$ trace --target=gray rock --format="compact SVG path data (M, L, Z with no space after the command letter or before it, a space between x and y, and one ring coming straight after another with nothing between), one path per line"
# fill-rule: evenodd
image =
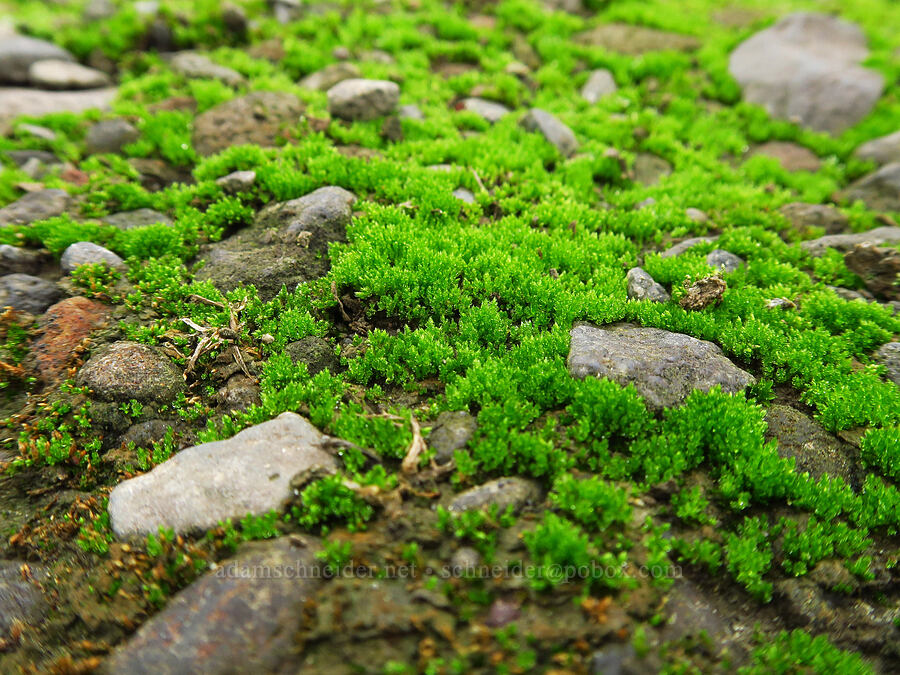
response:
M187 51L177 53L171 58L170 65L174 71L190 79L214 79L232 87L237 87L245 81L243 76L233 69L217 64L204 55L194 52Z
M655 155L647 153L639 153L636 157L633 170L634 174L634 179L639 183L650 186L658 183L661 178L672 173L672 167L669 162Z
M719 384L725 393L736 393L755 382L755 378L735 365L724 356L717 345L682 334L626 323L618 323L599 327L584 324L576 325L570 332L571 340L568 362L569 373L575 377L605 377L624 385L632 384L652 410L680 405L691 392L697 390L705 392Z
M879 165L883 165L898 162L900 162L900 129L892 134L871 140L859 146L855 151L854 156L862 160L874 162Z
M474 204L476 201L475 195L469 190L465 188L457 188L452 192L453 196L462 201L468 204Z
M166 215L157 211L147 208L142 208L131 211L114 213L106 216L102 218L103 222L123 230L128 230L149 225L157 224L172 225L173 221Z
M436 419L427 439L427 446L434 451L434 458L437 463L444 464L453 459L455 451L464 448L471 439L477 429L477 421L473 416L464 411L455 411L453 412L442 412Z
M314 72L302 79L299 83L300 87L321 91L326 91L343 81L349 79L360 78L361 74L359 70L355 65L345 62L336 62L328 65L318 71Z
M11 150L6 153L15 164L21 168L35 158L43 164L60 164L59 159L51 152L39 150Z
M755 147L751 152L750 156L765 156L777 160L783 169L793 172L799 171L817 172L821 166L821 162L818 156L807 148L796 143L777 141L771 141Z
M172 424L163 420L156 419L136 423L129 427L120 439L120 443L125 444L133 443L135 447L149 449L151 448L153 444L163 440Z
M79 386L88 386L94 399L104 401L121 402L133 399L143 402L153 402L168 403L185 390L185 383L181 370L157 348L136 342L123 341L114 343L101 349L86 362L75 379Z
M34 581L26 580L30 577L40 582L48 577L46 568L31 563L27 563L28 573L24 574L22 569L25 563L8 560L0 560L0 638L8 637L11 628L17 622L34 625L39 624L50 608L38 584Z
M649 52L666 50L691 51L699 48L701 43L697 38L692 36L668 32L642 26L618 23L603 23L590 30L576 35L574 39L577 43L604 48L612 51L635 56Z
M690 207L685 210L685 214L690 221L700 223L705 223L709 221L709 217L706 213L699 209Z
M813 227L823 228L827 234L837 234L849 228L849 220L840 210L827 205L798 202L792 202L782 206L779 210L791 223L793 227L802 233Z
M6 244L0 245L0 275L17 274L33 274L40 269L42 262L42 256L37 252Z
M605 68L592 71L585 83L582 87L580 92L582 97L589 103L594 104L602 98L617 91L617 86L611 72Z
M29 68L28 74L31 84L36 87L54 90L73 90L101 88L109 86L111 81L108 75L101 71L64 60L54 59L48 59L34 62Z
M715 249L708 254L706 258L707 264L717 269L721 269L726 273L734 272L744 265L744 260L738 256L722 249Z
M593 654L591 660L591 674L596 675L646 675L657 672L657 670L643 665L637 655L633 645L627 644L609 643Z
M500 513L504 512L510 505L516 513L528 505L538 502L542 496L539 486L535 482L517 477L500 478L462 492L453 499L448 508L449 511L456 513L478 509L486 509L496 505Z
M256 182L256 172L252 170L236 171L221 177L216 180L216 184L220 186L226 193L233 194L248 191L253 188Z
M520 120L520 125L528 131L539 132L565 157L569 157L575 153L580 145L571 129L550 113L538 108L533 108Z
M486 121L493 124L509 113L509 109L502 104L484 99L474 97L463 99L460 103L461 109L477 114Z
M16 131L23 132L35 138L51 142L57 139L57 134L51 129L41 126L23 123L16 126Z
M449 563L449 572L452 577L463 577L468 574L471 575L476 573L481 562L481 557L477 550L467 546L463 546L455 551L451 557Z
M659 254L661 258L666 258L678 256L697 245L704 243L714 243L719 237L693 237L682 241Z
M10 306L17 310L23 311L33 314L41 314L50 306L59 300L62 294L56 284L41 278L19 273L15 273L0 277L0 307Z
M281 537L270 541L246 543L235 558L221 563L172 599L161 612L150 619L123 645L117 648L104 663L104 671L110 675L182 675L186 673L204 673L208 675L225 675L239 672L276 673L296 658L295 636L303 627L305 602L310 601L323 583L317 559L318 541L312 538Z
M62 255L60 261L60 267L64 273L69 274L80 265L105 262L112 268L124 268L124 261L116 254L103 247L91 242L77 242L69 246Z
M286 411L274 419L249 428L226 440L202 444L185 449L147 473L119 484L110 495L109 508L112 529L117 536L144 535L164 526L182 532L208 528L227 518L240 519L248 513L260 515L281 507L282 502L291 496L290 480L297 474L317 466L333 471L337 467L333 456L321 447L327 438L301 416Z
M868 243L856 245L853 250L845 254L844 261L849 270L861 277L866 287L874 296L887 300L900 301L900 252L892 248L881 248Z
M390 114L395 111L399 98L399 86L395 83L390 81L354 78L344 80L327 90L328 108L332 116L350 121L359 120L370 120Z
M841 193L841 198L851 201L862 200L869 209L881 211L900 211L900 161L883 166L875 172L858 180Z
M306 364L310 375L314 375L324 370L328 370L333 373L337 371L339 364L334 348L325 338L310 336L286 345L285 352L295 364L301 362Z
M89 22L99 21L113 16L116 12L116 7L112 0L90 0L84 9L83 15L85 20Z
M859 65L868 55L865 35L855 25L829 15L802 12L788 15L772 26L750 37L732 52L729 63L729 71L742 87L745 100L764 106L773 117L795 121L814 130L837 133L855 124L868 114L881 95L884 84L882 74Z
M653 197L649 197L634 205L635 210L642 210L648 208L657 204L657 200Z
M62 189L45 189L24 194L20 199L0 209L0 225L11 224L26 224L60 215L67 209L71 201L69 195Z
M22 116L42 117L47 114L65 112L80 113L91 109L108 110L117 92L115 87L77 91L51 91L11 87L9 88L0 88L0 122Z
M242 373L237 373L229 378L225 385L218 390L216 396L218 410L224 414L232 414L239 411L247 411L251 406L261 404L260 388L256 380L248 377Z
M766 421L768 425L766 440L777 439L779 456L786 458L795 458L797 472L808 472L812 478L817 480L824 475L843 478L849 485L857 485L859 477L853 448L830 433L816 421L791 407L775 404L766 411Z
M90 154L103 153L120 153L123 147L138 140L140 133L133 125L121 118L103 120L91 126L85 138L86 149Z
M627 297L632 300L648 300L654 302L667 302L670 298L669 294L662 285L656 282L649 273L638 266L629 270L626 276L627 288Z
M352 214L352 206L356 201L356 195L338 186L325 186L297 199L274 204L262 210L257 217L257 222L261 222L270 227L275 226L282 228L288 233L313 232L313 238L323 237L329 241L334 241L342 237L346 227L350 222Z
M812 256L818 257L824 254L829 247L842 252L852 251L856 245L866 243L877 245L890 245L900 242L900 227L892 226L883 226L866 232L851 234L843 234L829 235L800 243L801 247Z
M398 109L398 118L403 119L424 120L425 117L420 108L413 104L400 106Z
M196 150L201 156L208 156L234 145L249 144L271 147L276 146L285 129L296 126L305 108L294 95L283 92L263 92L251 93L220 104L197 116L194 121L193 143Z
M877 350L873 358L875 362L885 367L887 377L900 387L900 342L895 341L884 344Z
M33 63L43 60L52 59L70 62L76 60L70 53L54 44L40 39L17 35L3 37L0 41L0 82L13 83L25 83L29 81L29 69Z

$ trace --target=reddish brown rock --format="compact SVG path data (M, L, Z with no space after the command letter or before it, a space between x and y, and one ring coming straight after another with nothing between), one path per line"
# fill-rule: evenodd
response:
M800 171L817 172L821 166L821 162L817 155L807 148L794 143L778 141L771 141L758 146L751 151L750 156L757 156L762 155L776 159L785 170L793 172Z
M43 319L39 336L35 341L32 348L36 369L42 381L48 385L61 380L77 347L89 334L106 320L110 309L101 303L81 297L72 297L55 304L48 309Z

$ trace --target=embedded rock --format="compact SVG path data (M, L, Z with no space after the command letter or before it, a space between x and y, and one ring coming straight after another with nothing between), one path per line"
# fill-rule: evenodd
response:
M598 101L602 98L617 91L617 86L611 72L605 68L592 71L587 80L580 90L581 95L587 102L592 104Z
M300 198L267 206L258 214L256 222L268 227L277 227L288 233L297 234L304 231L312 232L312 237L308 245L315 247L324 246L324 242L337 241L343 239L346 227L350 222L352 214L352 206L356 201L356 195L338 186L324 186Z
M861 200L870 210L887 211L900 211L900 161L883 166L875 172L858 180L841 193L841 197L851 202Z
M193 143L196 150L201 156L208 156L235 145L254 144L266 147L276 146L286 130L297 124L304 107L294 95L281 92L255 92L220 104L197 116L194 122Z
M0 209L0 225L13 224L26 224L60 215L67 209L70 203L70 196L62 189L45 189L27 193L18 200Z
M437 417L427 438L427 446L435 452L434 458L436 462L443 464L453 459L455 451L464 448L477 430L477 421L473 416L464 411L456 411L452 412L443 412Z
M317 466L333 471L337 465L334 459L322 446L329 439L302 417L287 411L274 419L246 429L229 439L202 444L185 449L147 473L119 484L110 495L109 508L112 530L120 537L156 532L161 525L182 532L209 528L228 518L241 519L249 513L260 516L278 508L292 493L290 482L296 474Z
M425 120L425 116L419 107L413 104L408 105L399 106L398 113L398 117L401 119Z
M476 201L475 195L469 190L465 188L457 188L452 192L453 196L462 201L468 204L474 204Z
M16 273L0 277L0 308L10 306L17 310L23 311L33 314L41 314L50 306L60 299L61 293L56 284L41 278L19 273Z
M659 254L661 258L666 258L678 256L697 245L705 243L714 243L719 237L693 237L682 241Z
M727 393L736 393L755 382L755 378L735 365L724 356L717 345L682 334L626 323L619 323L598 327L582 323L572 328L568 365L569 373L575 377L605 377L624 385L632 384L651 409L660 409L681 404L691 392L697 390L705 392L718 385Z
M509 109L505 106L499 103L479 98L465 98L460 103L461 109L474 113L489 123L493 124L509 113Z
M318 542L306 536L301 542L289 536L272 540L245 544L234 558L223 562L175 596L162 611L143 624L134 635L112 653L104 664L104 670L111 675L178 675L186 673L204 673L208 675L225 675L237 672L281 672L281 668L296 658L295 636L303 627L305 603L311 599L322 584L322 576L316 556Z
M876 352L873 358L875 362L885 367L887 377L900 387L900 342L890 342L881 346Z
M171 58L170 65L174 71L190 79L214 79L235 88L244 82L244 77L233 69L217 64L204 55L187 51L177 53Z
M110 77L104 72L65 60L55 59L48 59L35 62L29 68L29 80L33 86L53 90L69 90L94 89L110 86Z
M11 119L24 115L38 117L53 113L69 112L78 113L93 109L108 110L117 92L115 87L77 91L52 91L11 87L12 88L0 88L0 121Z
M15 624L20 623L35 625L39 623L50 609L38 583L48 577L46 568L34 564L0 559L0 641L6 638Z
M40 269L42 262L42 256L37 252L6 244L0 245L0 275L15 274L32 274L36 272Z
M181 370L157 348L134 342L122 341L109 345L90 358L81 369L76 379L78 386L88 386L94 398L105 401L118 402L134 399L143 402L167 403L185 390L185 383Z
M649 273L638 266L629 270L626 276L627 288L627 297L632 300L648 300L652 302L667 302L670 298L670 296L663 286L656 282Z
M823 228L827 234L838 234L849 227L849 220L842 212L835 208L827 205L798 202L792 202L782 206L779 210L791 223L793 227L802 234L812 227Z
M399 99L399 86L392 81L351 78L342 81L330 88L327 93L329 112L335 117L351 121L358 120L369 120L390 114L395 110Z
M806 147L794 143L778 141L771 141L758 146L751 152L751 156L765 156L777 160L784 170L793 172L799 171L817 172L821 166L821 162L818 156Z
M900 227L894 226L884 226L865 232L850 234L843 234L829 235L812 240L802 242L801 247L812 256L818 257L824 254L830 247L842 252L851 251L856 245L866 243L874 245L888 245L900 242Z
M746 101L764 106L773 117L797 121L804 126L820 131L837 133L855 124L867 115L880 97L884 84L881 74L858 64L869 56L865 36L855 25L829 15L799 12L787 16L774 25L750 37L732 52L729 63L730 73L742 87Z
M294 342L288 343L285 347L285 352L290 358L293 363L305 363L309 374L314 375L324 370L336 372L339 366L339 361L331 344L324 338L310 336Z
M103 120L91 126L85 138L85 143L87 151L92 154L105 153L119 153L123 147L138 140L140 133L133 125L121 118Z
M256 172L252 170L236 171L216 179L216 184L220 186L226 193L233 194L250 190L255 185L256 179Z
M900 300L900 252L895 249L878 247L868 243L863 243L856 246L843 257L848 269L861 277L868 290L876 296L888 300Z
M874 162L880 166L896 162L900 162L900 129L892 134L871 140L859 146L854 153L854 156L861 160Z
M537 503L541 497L540 487L535 482L517 477L510 477L497 479L463 492L456 496L449 505L448 510L457 513L478 509L486 509L496 505L500 513L504 512L510 505L516 513L529 504Z
M744 263L743 259L736 255L722 249L715 249L708 254L706 258L707 264L715 268L720 269L727 273L733 272L740 268Z
M574 39L578 43L602 48L623 54L637 56L648 52L668 50L681 51L692 51L700 47L700 41L692 36L668 32L642 26L618 23L604 23L588 31L576 35Z
M321 91L326 91L343 81L349 79L360 78L361 74L359 70L355 65L345 62L336 62L328 65L318 71L314 72L302 79L299 83L300 87Z
M148 208L142 208L131 211L114 213L103 217L103 222L123 230L128 230L155 224L172 225L173 221L166 215Z
M650 186L655 185L662 178L672 173L672 165L667 161L655 155L647 153L639 153L636 157L633 170L635 182Z
M0 40L0 82L13 83L27 83L29 79L29 68L36 62L43 60L52 59L67 62L73 62L74 58L70 53L54 44L40 39L17 35L3 36Z
M69 246L62 255L60 261L60 266L64 273L70 274L78 267L85 264L106 263L112 268L119 268L124 267L124 262L119 256L105 248L91 242L77 242Z
M550 113L538 108L533 108L520 120L520 125L528 131L539 132L565 157L569 157L576 152L579 146L577 139L571 129Z
M34 342L31 350L36 362L36 368L42 381L47 384L55 383L63 376L69 363L78 347L91 332L105 321L110 311L107 306L99 302L82 297L73 297L61 301L50 307L44 315L39 327L39 336Z

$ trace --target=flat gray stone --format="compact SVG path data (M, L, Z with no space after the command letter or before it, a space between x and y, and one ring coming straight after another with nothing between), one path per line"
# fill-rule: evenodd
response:
M110 495L109 508L112 529L119 538L156 532L161 525L182 532L211 528L227 518L240 519L248 513L261 515L279 507L292 493L290 481L298 473L317 466L335 470L336 460L321 446L328 439L304 418L292 412L285 412L274 419L244 430L229 439L198 445L185 449L147 473L119 484Z
M256 172L252 170L246 170L244 171L236 171L216 179L216 184L220 186L226 193L233 194L250 190L256 184Z
M599 69L591 72L587 80L581 89L580 94L588 103L594 104L602 98L617 91L617 85L611 72L606 69Z
M194 120L193 143L198 154L205 157L226 149L235 145L252 144L268 147L276 146L286 130L296 126L305 108L293 94L285 92L258 91L222 103L198 115Z
M0 560L0 639L7 637L11 628L17 622L33 625L39 624L50 608L39 586L35 582L27 580L21 569L26 563L9 560ZM47 576L46 568L28 562L28 576L42 582Z
M102 153L119 153L125 145L135 142L140 136L140 132L126 120L119 118L103 120L92 125L85 137L86 150L91 154Z
M437 417L427 438L427 445L435 453L434 457L436 462L443 464L453 459L455 451L464 448L477 430L477 421L473 416L464 411L455 411L451 412L443 412Z
M717 269L721 269L726 273L730 273L735 271L744 265L744 260L738 256L722 249L715 249L708 254L706 258L707 264Z
M117 402L126 402L132 399L145 402L168 403L186 388L182 372L161 350L155 347L130 341L120 341L103 348L86 362L76 377L77 385L90 387L92 397L99 400Z
M888 379L900 386L900 342L890 342L881 346L874 355L873 360L877 363L885 367Z
M799 12L786 16L774 25L750 37L732 52L729 63L729 71L742 87L745 100L764 106L773 117L795 121L814 130L836 133L854 125L867 115L881 96L884 84L882 74L859 65L869 55L866 38L857 26L832 16L823 14Z
M629 270L626 276L627 288L627 297L632 300L648 300L652 302L667 302L670 298L669 294L662 285L656 282L649 273L638 266Z
M392 81L351 78L342 81L327 90L328 108L332 116L350 121L361 120L369 120L388 115L394 111L399 99L399 86Z
M326 339L315 336L309 336L300 340L289 343L285 347L285 352L294 364L305 363L309 374L314 375L324 370L328 370L336 373L340 365L333 346Z
M664 251L659 254L661 258L666 258L678 256L697 245L704 243L714 243L719 237L693 237L684 240Z
M891 134L871 140L859 146L854 153L854 156L861 160L872 161L879 165L883 165L896 162L900 162L900 130Z
M900 161L885 165L875 172L856 181L841 193L841 197L851 202L861 200L870 210L885 211L900 211Z
M344 80L353 79L357 79L361 77L361 73L355 65L345 62L338 62L330 64L319 70L307 76L300 81L299 85L304 88L320 91L326 91Z
M460 103L462 109L476 114L486 121L492 124L497 122L509 113L509 109L502 104L484 99L474 97L463 99Z
M352 206L357 199L354 194L338 186L325 186L299 198L270 205L261 211L257 216L256 222L269 227L277 227L289 233L312 232L314 237L322 236L331 241L341 238L352 217Z
M78 267L85 264L106 263L113 268L124 268L124 261L116 254L103 247L91 242L77 242L69 246L64 252L60 260L60 267L64 273L69 274Z
M448 508L449 511L456 513L479 509L488 509L495 504L501 514L511 505L516 513L529 504L537 503L540 499L541 493L539 486L533 481L517 477L500 478L462 492L453 499Z
M2 36L0 40L0 82L13 83L27 83L29 79L29 69L34 62L49 59L55 59L70 62L74 62L74 57L66 50L52 43L39 39L18 35Z
M651 409L661 409L681 404L691 392L697 390L705 392L719 384L725 393L736 393L755 382L755 378L732 363L715 344L678 333L626 323L617 323L600 327L584 324L577 325L572 329L568 365L569 373L575 378L606 377L624 386L632 383Z
M148 208L142 208L131 211L119 212L102 217L103 222L123 230L128 230L140 227L156 224L172 225L173 221L165 214Z
M29 68L29 79L32 85L39 88L54 90L75 90L100 88L109 86L111 82L110 77L104 72L65 60L55 59L48 59L35 62Z
M26 224L60 215L67 209L71 201L68 193L60 189L45 189L25 194L16 201L0 209L0 225L11 224Z
M6 244L0 245L0 275L15 274L32 274L36 272L41 268L42 262L42 256L37 252Z
M315 555L319 547L318 540L303 536L302 543L289 536L272 540L245 544L236 557L222 563L175 596L162 611L143 624L136 633L110 655L103 665L103 670L110 675L185 675L189 673L203 673L207 675L232 675L239 672L254 673L287 672L280 670L296 659L295 635L303 628L304 606L322 585L323 576Z
M67 112L78 113L94 109L103 111L108 110L117 92L117 88L111 87L78 91L54 91L10 87L0 89L0 121L12 119L24 115L39 117L53 113Z
M232 87L237 87L245 81L243 76L233 69L217 64L204 55L194 52L187 51L177 53L171 58L170 65L174 71L189 79L214 79Z
M552 114L539 108L533 108L520 120L520 125L527 130L540 133L565 157L569 157L577 151L579 144L572 130Z
M56 284L41 278L21 273L15 273L0 277L0 307L10 306L17 310L23 311L33 314L41 314L50 306L61 299L62 293Z
M475 195L469 190L465 188L457 188L452 192L453 196L462 201L468 204L474 204L476 201Z
M792 202L782 206L779 210L791 223L793 227L802 233L811 227L823 228L827 234L837 234L849 228L849 219L839 210L831 206L800 202Z
M876 245L888 245L900 242L900 227L892 226L883 226L866 232L847 234L826 235L817 239L802 242L801 247L812 256L818 257L824 254L829 247L845 253L854 249L856 245L866 243Z

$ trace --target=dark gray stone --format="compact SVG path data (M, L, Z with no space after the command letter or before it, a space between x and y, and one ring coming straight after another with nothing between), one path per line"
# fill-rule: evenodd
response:
M779 210L791 223L793 227L801 233L805 233L811 227L823 228L826 234L837 234L849 228L849 219L839 210L831 206L799 202L792 202L782 206Z
M0 225L11 224L26 224L60 215L67 209L70 203L70 196L62 189L45 189L26 194L16 201L0 209Z
M453 459L455 451L463 449L473 436L477 428L477 421L473 416L464 411L442 412L436 419L427 439L427 446L434 451L434 458L437 463L443 464Z
M92 154L105 153L120 153L123 147L138 140L141 133L132 125L121 117L98 122L90 128L86 136L85 141L87 151Z
M161 441L165 436L172 424L163 420L146 420L148 421L139 422L130 426L120 439L120 442L125 444L134 443L135 447L150 449L154 443Z
M648 300L654 302L667 302L670 298L670 296L663 286L656 282L649 273L638 266L629 270L626 276L627 288L627 297L632 300Z
M194 121L193 143L196 150L201 156L209 156L234 145L249 144L272 147L278 144L285 131L297 125L305 107L294 95L284 92L270 92L262 91L248 94L220 104L197 116Z
M124 262L119 256L105 248L91 242L77 242L69 246L62 255L60 261L60 266L64 273L69 274L78 267L85 264L106 263L113 268L124 268Z
M190 79L213 79L218 80L227 85L233 87L239 86L245 81L243 76L233 69L217 64L204 55L193 52L188 51L176 53L171 59L170 65L174 71Z
M725 393L737 393L756 381L753 376L737 367L724 356L717 345L679 333L625 323L618 323L599 327L583 324L577 325L572 329L568 365L569 372L575 377L606 377L623 385L633 384L650 409L661 409L681 404L691 392L697 390L705 392L719 384Z
M866 161L871 161L881 166L892 163L900 162L900 130L891 134L871 140L859 146L856 150L854 154L857 158Z
M19 35L4 36L0 41L0 82L13 83L27 83L29 79L29 69L33 63L48 59L54 59L71 62L75 60L71 54L60 47L44 40Z
M517 477L510 477L497 479L463 492L456 496L449 505L448 510L457 513L478 509L486 509L496 505L500 513L504 512L510 505L516 513L526 506L538 502L541 497L540 487L533 481Z
M0 307L10 306L17 310L23 311L33 314L40 314L61 298L62 294L56 284L41 278L19 273L16 273L0 277Z
M744 265L744 260L738 256L722 249L715 249L708 254L705 261L711 266L718 269L722 269L726 273L730 273L735 271Z
M351 121L358 120L370 120L390 114L395 111L399 98L399 86L392 81L351 78L342 81L330 88L327 93L329 112L335 117Z
M764 106L773 117L797 121L803 125L819 131L837 133L855 124L868 114L881 95L884 84L882 74L858 65L869 56L865 36L855 25L829 15L801 12L788 15L772 26L752 36L737 47L730 56L729 71L742 87L745 100Z
M900 211L900 162L895 162L883 166L875 172L858 180L848 187L841 195L846 200L852 202L860 199L869 209L881 211Z
M270 205L258 214L257 221L269 227L278 227L288 233L296 234L305 231L313 233L313 238L334 241L341 239L352 215L352 206L356 201L356 195L338 186L325 186L297 199Z
M15 274L32 274L38 271L42 264L42 258L41 254L37 252L6 244L0 245L0 275Z
M312 538L283 537L275 540L245 544L235 558L221 563L170 601L165 609L145 623L126 643L115 650L103 665L103 671L109 675L184 675L188 673L203 673L207 675L232 675L238 672L275 673L296 659L295 635L302 629L304 617L304 603L311 599L323 583L316 556L318 542Z
M80 370L76 379L79 386L88 386L95 399L116 402L126 402L132 399L144 402L168 403L186 389L182 371L165 356L158 348L135 342L121 341L107 346L91 357Z
M28 563L26 575L23 570L27 563L9 560L0 560L0 638L5 638L16 622L33 625L39 624L50 609L37 582L44 580L48 575L45 567Z
M540 133L565 157L569 157L577 151L579 144L572 130L553 115L548 112L538 108L533 108L520 120L520 125L527 130Z
M328 370L333 373L338 371L339 362L332 346L325 338L310 336L286 345L285 352L291 359L295 363L301 362L306 364L310 375L314 375L324 370Z
M889 245L900 242L900 227L892 226L884 226L865 232L850 234L829 235L812 240L802 242L801 247L812 256L817 257L824 255L829 247L845 253L854 249L858 244Z
M887 377L900 387L900 342L890 342L881 346L875 354L873 360L877 363L885 367Z
M110 495L109 508L112 529L119 538L156 532L161 525L180 533L210 528L227 518L240 519L248 514L262 515L280 507L292 495L291 478L304 471L318 466L332 472L336 466L335 458L322 447L328 439L304 418L292 412L285 412L274 419L245 429L229 439L197 445L183 450L147 473L119 484Z

